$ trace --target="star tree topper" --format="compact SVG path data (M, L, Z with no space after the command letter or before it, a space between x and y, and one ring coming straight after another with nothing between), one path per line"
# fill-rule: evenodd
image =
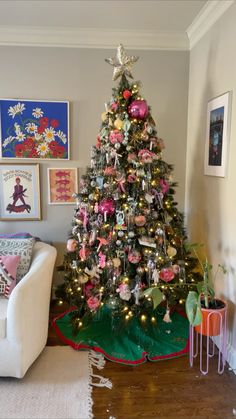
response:
M124 45L120 44L117 49L116 57L112 58L105 59L105 61L114 67L113 74L113 79L114 81L118 78L124 74L125 75L131 78L133 78L131 71L131 68L134 62L136 62L139 58L140 57L132 56L127 56L123 46Z

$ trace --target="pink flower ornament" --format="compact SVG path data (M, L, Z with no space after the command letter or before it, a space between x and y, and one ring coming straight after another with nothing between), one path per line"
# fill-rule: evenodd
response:
M123 283L121 284L120 284L118 288L116 289L116 292L120 293L119 294L121 299L127 301L129 301L131 297L131 292L128 285Z
M91 296L87 301L87 304L89 308L91 311L95 311L99 306L100 304L100 300L96 297Z
M112 144L121 143L122 143L124 137L123 136L122 132L117 129L112 131L111 132L109 136L109 139Z

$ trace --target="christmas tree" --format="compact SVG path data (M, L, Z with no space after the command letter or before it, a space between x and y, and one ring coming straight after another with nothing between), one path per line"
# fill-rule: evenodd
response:
M91 164L80 182L80 191L75 196L77 201L63 266L65 281L57 291L59 302L67 301L71 307L75 307L72 318L75 327L83 326L83 319L93 318L104 307L108 307L112 315L125 322L135 316L142 322L155 321L155 314L158 307L163 307L163 321L171 322L170 309L184 302L188 291L195 288L200 276L196 270L196 261L186 249L186 235L183 215L178 209L174 197L176 184L172 177L173 166L162 159L164 143L158 135L156 124L151 115L151 109L141 95L139 82L132 82L131 68L137 57L127 55L121 44L115 57L105 60L114 67L113 80L120 79L118 86L114 88L111 99L106 105L96 143L91 152Z

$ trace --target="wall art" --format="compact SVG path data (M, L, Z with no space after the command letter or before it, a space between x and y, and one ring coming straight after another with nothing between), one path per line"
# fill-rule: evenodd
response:
M75 204L75 198L71 195L78 192L78 172L77 168L73 168L69 167L70 168L48 168L48 200L49 204L56 204L54 205L63 204Z
M205 175L209 175L222 177L226 177L229 146L230 120L231 106L231 91L224 94L213 99L208 102L207 111L207 126L205 148Z
M0 99L0 131L1 157L9 159L69 159L69 102L32 100Z
M0 220L18 221L29 220L40 220L41 218L40 189L39 170L39 164L20 164L0 163Z

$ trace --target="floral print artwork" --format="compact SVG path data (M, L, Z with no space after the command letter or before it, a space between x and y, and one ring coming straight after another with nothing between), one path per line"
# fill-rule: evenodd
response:
M68 102L59 102L20 100L14 100L0 99L1 152L3 158L19 158L42 159L69 159L69 121Z

